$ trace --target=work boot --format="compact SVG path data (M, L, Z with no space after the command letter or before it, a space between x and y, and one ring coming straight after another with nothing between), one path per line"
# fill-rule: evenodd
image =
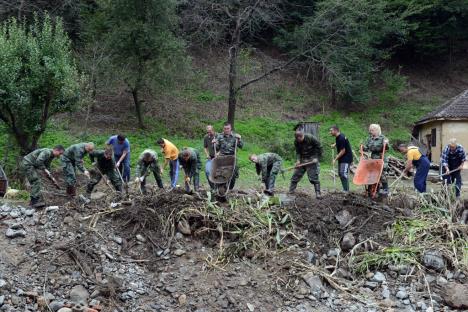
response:
M320 187L320 183L318 183L314 184L314 185L316 196L317 199L321 199L322 198L321 193Z
M76 196L76 190L75 186L67 186L67 190L66 191L68 196L73 198L74 197Z
M31 198L30 205L31 208L41 208L45 206L45 204L42 199L36 198Z
M274 195L274 191L272 190L267 189L263 191L265 195L266 194L268 196L273 196Z

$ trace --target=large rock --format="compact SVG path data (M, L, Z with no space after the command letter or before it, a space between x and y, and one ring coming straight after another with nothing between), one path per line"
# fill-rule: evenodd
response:
M9 238L24 237L26 236L26 231L22 230L15 230L10 228L6 231L5 235Z
M343 227L349 223L353 217L352 216L348 210L342 210L335 215L335 219L337 220L341 227Z
M458 309L468 309L468 284L462 284L451 282L445 286L445 290L442 296L447 305L453 308Z
M97 192L92 193L90 197L92 201L93 200L98 200L102 199L106 197L106 193L100 192L99 191Z
M89 297L90 296L86 288L81 285L76 285L78 286L73 287L70 293L69 298L70 296L70 301L77 303L84 304L86 304Z
M446 265L446 263L444 258L441 252L436 250L428 250L423 254L423 258L422 261L424 266L429 269L432 269L439 272L445 269Z
M311 272L307 273L302 277L305 282L309 285L311 292L314 296L319 296L322 290L323 286L322 282L319 276L315 275Z

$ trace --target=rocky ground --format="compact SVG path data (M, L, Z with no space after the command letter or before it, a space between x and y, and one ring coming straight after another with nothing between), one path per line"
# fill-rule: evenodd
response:
M374 267L358 272L350 261L352 255L375 250L389 241L388 226L412 213L404 203L374 203L358 195L328 194L320 202L303 193L293 197L280 196L281 203L258 204L264 200L256 194L231 194L237 202L248 203L260 211L269 210L267 216L281 215L282 223L273 218L262 227L239 223L239 216L229 214L226 222L234 222L232 227L216 224L214 215L237 208L231 202L211 208L210 212L201 208L208 205L206 199L174 192L152 194L142 199L138 194L116 204L112 202L112 194L96 193L91 204L68 202L65 197L51 195L49 202L56 204L41 210L27 209L24 203L5 200L0 207L0 311L300 311L450 311L456 309L468 309L468 286L466 273L447 259L442 251L432 250L425 252L419 264ZM260 235L262 240L256 240L246 235ZM273 239L262 245L270 235Z

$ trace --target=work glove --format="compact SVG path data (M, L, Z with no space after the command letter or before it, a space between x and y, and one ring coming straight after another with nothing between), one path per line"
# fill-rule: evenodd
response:
M239 134L235 134L235 136L237 139L241 139L241 135Z
M90 178L90 174L88 170L86 170L85 169L84 174L88 179Z
M185 177L185 182L188 183L190 182L191 178L188 176Z
M120 162L119 160L116 164L116 168L119 168L121 163Z
M47 176L50 176L51 174L49 170L48 169L44 169L44 173L45 172Z

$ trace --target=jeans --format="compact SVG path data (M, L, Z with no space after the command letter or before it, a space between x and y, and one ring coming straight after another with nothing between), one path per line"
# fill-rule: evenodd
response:
M210 181L209 176L210 178L212 163L212 159L207 159L205 166L205 173L206 177L211 189L215 188L214 187L214 184Z
M125 182L129 182L130 178L130 160L129 162L130 156L131 155L127 154L126 158L122 161L118 169L120 172L124 181ZM121 156L122 155L114 155L114 158L115 162L118 162Z
M427 157L425 156L421 156L421 158L417 161L416 172L415 176L414 177L414 185L416 189L419 193L425 193L426 191L426 182L428 174L430 167L430 163Z
M348 181L349 175L349 170L350 164L348 163L339 163L339 172L338 172L342 185L344 191L347 192L349 191L349 179Z
M174 188L175 188L178 180L179 170L179 160L177 159L175 160L171 160L169 161L170 167L170 173L169 171L171 182L171 187Z
M444 183L447 185L455 183L455 189L457 199L459 196L460 198L460 192L462 184L461 176L461 172L460 170L447 175L445 175L444 178Z

